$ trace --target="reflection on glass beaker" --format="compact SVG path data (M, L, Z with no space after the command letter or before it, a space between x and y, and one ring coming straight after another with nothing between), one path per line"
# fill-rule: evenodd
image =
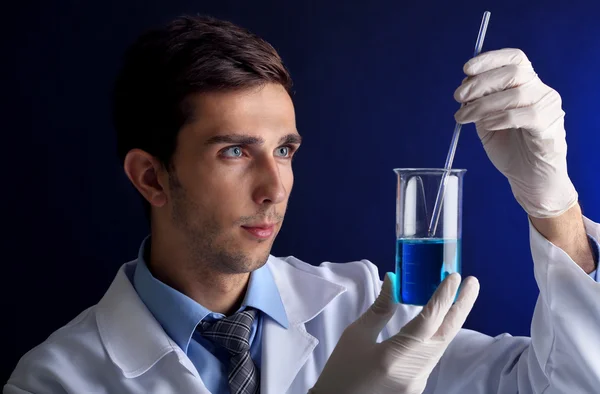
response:
M460 169L393 169L397 175L396 238L396 286L398 299L402 304L425 305L446 276L455 272L461 273L462 192L463 177L466 170ZM436 199L444 174L446 174L446 184L438 223L435 233L429 233L430 225Z

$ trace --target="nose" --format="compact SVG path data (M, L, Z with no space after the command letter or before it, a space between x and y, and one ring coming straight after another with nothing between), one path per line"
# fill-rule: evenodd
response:
M255 203L259 205L270 204L277 204L284 201L288 192L283 182L280 166L273 157L269 158L264 158L257 163L257 181L253 193L253 199Z

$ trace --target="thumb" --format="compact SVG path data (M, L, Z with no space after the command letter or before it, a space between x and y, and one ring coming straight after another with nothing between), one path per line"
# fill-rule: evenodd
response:
M360 327L361 330L368 340L374 342L381 331L393 315L396 310L397 303L395 293L395 274L388 272L385 277L383 285L380 294L371 306L356 322L356 326Z
M434 335L441 325L452 306L458 289L461 282L461 276L457 273L453 273L444 279L444 280L438 287L429 301L417 316L403 327L398 335L408 335L423 340L428 340Z

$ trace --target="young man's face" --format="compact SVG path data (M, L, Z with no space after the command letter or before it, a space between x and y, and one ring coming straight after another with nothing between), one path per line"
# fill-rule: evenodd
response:
M293 184L292 157L300 142L300 137L296 129L294 108L290 96L280 84L268 84L261 87L234 92L203 93L192 98L193 118L179 133L173 162L174 168L170 175L166 208L171 212L169 219L181 235L193 254L192 258L224 272L233 273L249 272L258 268L266 262L275 238L281 227Z

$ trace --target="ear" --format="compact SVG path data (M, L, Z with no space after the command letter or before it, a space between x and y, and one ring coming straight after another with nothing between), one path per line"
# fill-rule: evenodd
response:
M166 187L167 187L166 171L161 163L155 157L144 151L139 149L132 149L126 156L124 162L124 169L127 176L134 186L145 199L154 207L161 207L165 205L167 201Z

